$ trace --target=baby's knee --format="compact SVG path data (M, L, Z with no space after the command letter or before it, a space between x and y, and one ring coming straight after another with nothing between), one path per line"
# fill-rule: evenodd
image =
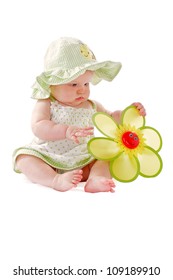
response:
M17 170L21 171L22 172L23 167L28 166L30 166L29 163L32 159L33 156L29 155L26 155L22 154L18 156L17 155L16 162L16 166Z

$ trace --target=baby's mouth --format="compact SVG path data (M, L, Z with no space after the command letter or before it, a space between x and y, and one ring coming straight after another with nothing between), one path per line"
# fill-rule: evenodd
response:
M77 101L81 101L84 100L84 97L80 97L76 98Z

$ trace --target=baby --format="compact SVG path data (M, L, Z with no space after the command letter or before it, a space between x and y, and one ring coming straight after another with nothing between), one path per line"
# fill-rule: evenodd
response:
M35 136L33 140L30 144L15 150L13 155L15 171L26 175L28 179L35 183L47 186L58 191L67 191L77 186L80 182L85 181L84 191L89 192L114 192L115 184L110 174L108 162L96 160L93 157L88 151L87 146L88 141L93 137L93 128L92 117L95 112L105 112L112 116L118 124L121 116L121 111L111 112L107 110L99 103L89 99L90 93L90 83L96 84L103 80L112 81L121 68L121 63L109 61L98 62L93 53L84 43L74 38L63 37L56 41L52 42L47 51L45 58L44 72L36 78L36 81L33 87L33 98L38 99L32 114L32 131ZM139 110L140 115L146 116L145 109L141 103L137 102L132 104Z

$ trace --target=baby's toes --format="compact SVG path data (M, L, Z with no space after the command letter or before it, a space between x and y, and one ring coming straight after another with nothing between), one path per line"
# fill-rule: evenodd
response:
M115 184L113 180L112 179L108 179L107 182L107 187L110 192L116 192L114 191L115 185Z
M73 175L72 183L73 182L77 183L76 184L80 182L81 181L83 176L80 174L75 174L77 175Z
M112 180L110 180L110 184L109 182L110 187L115 188L115 186L116 186L114 181Z
M73 178L73 182L74 180L76 183L81 181L82 180L82 176L80 175L76 176L74 176Z
M74 170L73 173L75 175L82 175L83 173L83 171L81 170Z
M115 185L112 179L106 179L105 184L106 186L113 187Z

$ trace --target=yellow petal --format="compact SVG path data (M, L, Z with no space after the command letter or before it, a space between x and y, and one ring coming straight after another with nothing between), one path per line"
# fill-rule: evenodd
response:
M139 128L145 125L145 118L139 114L139 112L136 108L135 106L130 106L126 108L122 113L122 118L121 116L122 121L122 125L123 124L134 126L137 128Z
M139 163L137 158L135 157L130 157L126 154L124 153L122 153L119 155L111 162L110 167L111 175L117 180L123 182L130 182L134 180L138 177L139 173Z
M146 145L152 148L157 151L159 151L161 149L162 145L162 139L160 133L155 129L151 127L147 126L143 128L141 128L141 132L142 132L145 139L146 139L145 141Z
M91 154L97 159L104 160L110 160L114 158L119 152L120 151L118 146L117 143L110 139L109 139L102 137L98 137L96 138L92 138L88 143L88 149Z
M100 113L95 113L93 116L93 122L94 124L100 132L106 136L114 139L115 138L117 126L115 122L112 117L105 113L99 112Z
M162 169L162 160L158 153L153 149L149 147L145 147L142 153L143 154L138 155L138 159L140 164L140 175L144 177L154 177L158 175L161 171Z

